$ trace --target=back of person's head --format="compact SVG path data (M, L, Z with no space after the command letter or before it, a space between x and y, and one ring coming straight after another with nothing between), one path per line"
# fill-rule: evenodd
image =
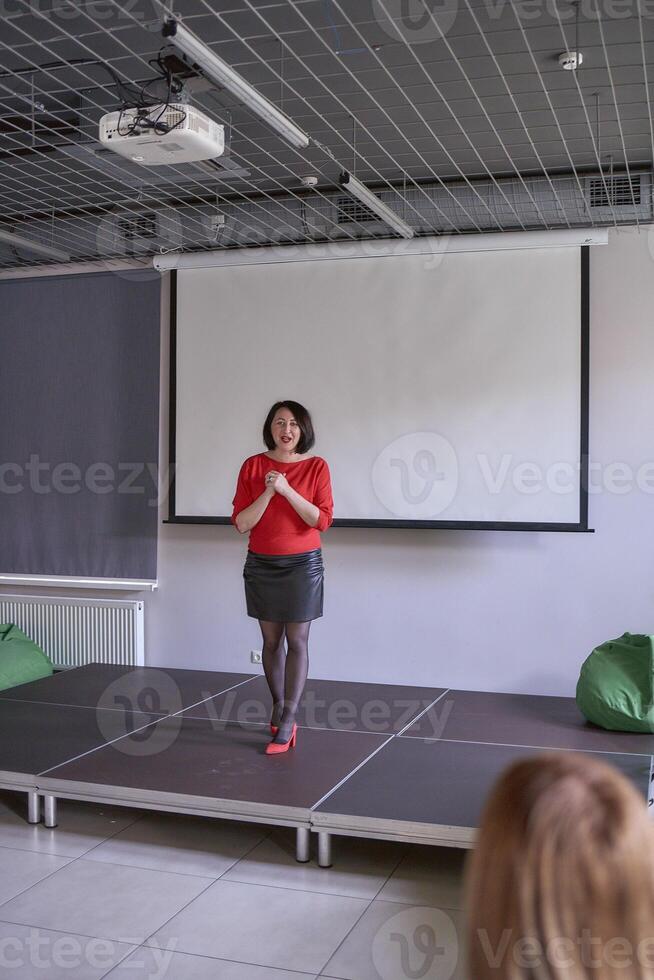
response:
M587 754L555 753L524 760L510 767L498 781L484 810L477 845L467 871L468 953L470 980L653 980L654 976L654 833L643 798L621 773Z

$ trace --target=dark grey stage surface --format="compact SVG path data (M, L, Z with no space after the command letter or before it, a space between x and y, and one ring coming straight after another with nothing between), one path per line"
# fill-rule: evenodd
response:
M511 761L549 750L574 750L592 754L620 769L649 799L654 751L654 736L605 732L585 723L572 699L314 680L308 682L300 714L297 747L284 755L266 757L270 700L263 676L177 669L130 668L91 664L0 693L0 785L44 794L290 825L315 831L471 846L486 796L498 775Z

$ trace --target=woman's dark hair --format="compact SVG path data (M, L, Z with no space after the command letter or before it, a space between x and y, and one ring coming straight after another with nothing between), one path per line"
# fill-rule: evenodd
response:
M299 455L311 450L315 442L314 430L310 414L304 406L293 400L277 401L269 411L263 427L263 438L268 450L274 450L276 445L272 436L271 425L276 414L280 409L285 408L292 412L294 419L298 423L301 433L296 450Z

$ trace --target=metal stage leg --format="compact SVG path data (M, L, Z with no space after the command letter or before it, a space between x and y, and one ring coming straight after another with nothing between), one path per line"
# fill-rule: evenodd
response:
M49 828L53 828L57 826L57 800L55 796L46 794L44 797L44 818L45 826Z
M27 791L28 815L27 819L29 824L35 824L39 823L41 819L40 806L40 799L39 794L35 791Z
M305 863L310 860L310 828L298 827L296 831L296 859L298 862Z
M328 868L332 866L331 853L331 835L327 832L318 832L318 865L323 868Z

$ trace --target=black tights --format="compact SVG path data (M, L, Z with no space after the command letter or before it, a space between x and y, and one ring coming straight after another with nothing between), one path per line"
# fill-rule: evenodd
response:
M262 663L273 701L272 723L279 726L279 730L274 739L275 742L287 742L290 738L308 673L308 640L311 621L291 623L282 623L259 620L263 638ZM284 634L286 634L288 650L284 656Z

